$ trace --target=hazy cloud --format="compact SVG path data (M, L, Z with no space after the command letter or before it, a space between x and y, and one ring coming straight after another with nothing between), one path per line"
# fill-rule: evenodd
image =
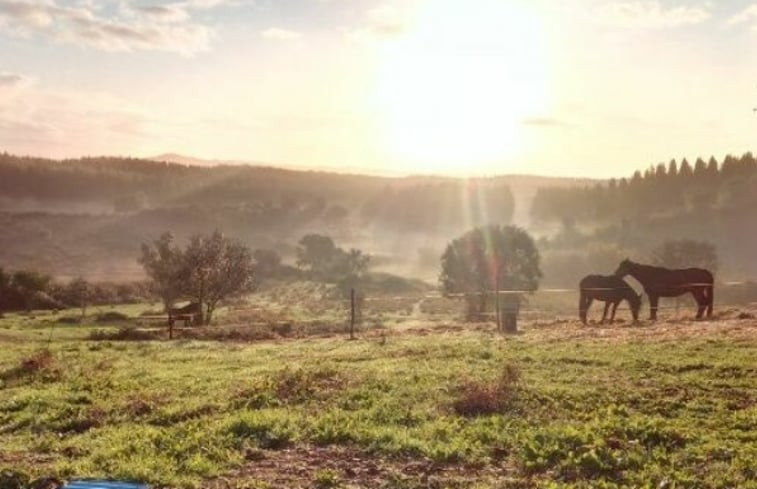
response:
M265 30L260 33L261 37L265 39L283 41L289 41L296 40L302 37L302 33L294 31L285 29L272 27Z
M142 13L146 16L159 22L183 22L190 19L190 15L187 10L178 4L168 4L164 5L155 5L139 6L134 9Z
M562 120L556 118L548 117L532 117L523 120L523 124L527 126L539 127L544 128L549 128L568 127L570 124Z
M75 91L56 89L42 86L38 83L24 83L25 77L21 77L21 86L18 92L7 97L0 97L0 140L17 152L27 154L76 154L84 147L91 145L90 151L97 153L107 153L125 151L159 131L162 125L147 111L126 101L101 92L80 93ZM11 80L11 76L1 75L3 79Z
M108 51L123 51L152 50L182 53L187 55L208 49L212 31L208 26L192 21L192 10L213 8L223 4L232 4L227 0L194 0L164 4L145 4L133 7L128 3L122 3L117 14L104 15L91 3L81 2L74 6L67 6L55 0L32 1L28 0L0 0L0 20L17 32L28 35L38 34L47 36L59 42L71 43Z
M14 87L19 85L23 83L26 79L20 75L0 72L0 88L7 87Z
M737 14L728 19L727 23L730 25L735 25L747 23L753 23L752 28L757 30L757 24L754 23L757 22L757 4L753 4L748 6Z
M650 29L657 29L672 28L700 23L710 18L712 14L710 4L704 4L697 6L681 4L668 7L663 5L657 0L623 0L605 4L600 9L599 15L601 21L615 26Z
M359 43L372 41L378 39L400 35L406 32L410 26L410 20L407 12L391 4L382 4L364 12L361 20L356 26L350 27L343 27L339 29L348 39Z
M392 5L388 4L384 4L370 10L365 14L368 22L368 27L376 33L382 35L395 35L404 32L408 26L408 20L404 12Z

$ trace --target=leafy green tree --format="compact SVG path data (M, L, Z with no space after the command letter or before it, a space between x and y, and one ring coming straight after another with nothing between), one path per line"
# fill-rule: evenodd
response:
M12 288L19 294L26 310L30 312L38 302L41 297L44 296L51 282L51 277L36 271L28 270L15 271L12 276L11 283Z
M342 255L341 263L338 269L334 271L337 281L337 286L343 298L349 297L351 289L361 289L363 284L364 279L369 267L371 257L360 250L354 248Z
M0 317L2 317L3 311L8 306L10 302L9 298L10 292L11 279L10 275L5 272L3 268L0 268Z
M66 285L63 291L63 300L68 305L80 308L82 317L86 316L86 312L87 308L92 301L94 293L95 292L93 286L83 278L79 277L79 278L74 279Z
M327 269L339 254L339 250L334 243L333 239L327 236L316 234L308 234L301 239L296 250L297 260L297 266L306 270L313 272L319 272Z
M652 251L651 258L653 263L657 265L669 268L681 268L696 267L708 269L714 273L718 267L718 259L715 246L710 243L686 239L680 240L672 240L666 241Z
M255 263L250 249L240 242L226 237L218 231L210 235L196 235L190 238L189 244L183 253L183 268L182 283L187 294L201 306L201 324L210 324L214 312L221 301L255 291Z
M539 253L531 236L524 230L515 226L489 226L474 229L448 244L441 258L441 271L439 279L444 294L463 294L467 299L469 320L479 318L486 311L487 295L498 286L502 290L519 290L536 291L542 276Z
M282 257L276 250L266 249L256 249L253 253L253 258L255 262L258 277L263 278L271 278L277 276L281 268Z
M174 236L170 233L165 233L151 243L143 243L141 249L141 255L138 260L150 279L150 291L161 299L166 312L170 310L181 296L184 286L182 282L186 273L183 252L174 242Z
M367 271L370 261L370 256L357 249L344 250L336 246L331 237L315 234L309 234L302 238L297 249L297 265L311 273L314 277L322 280L340 282L361 276Z

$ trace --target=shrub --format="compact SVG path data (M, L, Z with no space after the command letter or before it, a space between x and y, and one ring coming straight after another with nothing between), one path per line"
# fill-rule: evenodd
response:
M24 473L10 470L2 470L0 473L0 489L23 489L27 487L30 480L29 476Z
M290 403L303 402L317 398L326 394L332 391L341 389L345 382L338 371L330 368L318 368L313 370L293 369L286 368L278 373L274 378L274 389L277 398L284 402Z
M4 372L0 376L0 380L10 381L25 378L37 379L44 381L56 381L60 379L62 375L62 371L57 365L53 353L48 349L42 349L23 359L22 359L19 365Z
M318 489L331 489L340 487L342 483L338 473L331 469L322 469L315 473L314 480L314 487Z
M295 437L295 432L288 419L282 416L275 416L278 413L248 412L243 414L236 420L231 423L229 427L229 431L234 437L246 440L252 440L259 448L276 450L289 446Z
M106 412L101 408L97 407L93 407L73 418L64 422L60 428L60 432L65 433L83 433L93 428L97 428L103 426L106 421Z
M129 316L125 314L115 311L111 311L99 314L98 314L96 318L96 322L103 322L124 321L129 320Z
M57 322L61 324L80 324L81 322L81 317L79 316L63 316L59 318L58 317Z
M22 360L21 365L22 370L29 373L35 373L44 370L50 369L54 361L54 357L52 353L49 349L43 349Z
M520 370L516 365L506 364L503 368L498 379L492 382L468 380L462 383L458 389L459 394L453 403L453 408L456 413L463 416L475 416L499 413L506 411L512 407L516 399L520 382Z
M160 332L139 330L139 329L128 327L122 327L115 331L97 330L92 331L89 335L89 339L95 341L148 341L158 339Z

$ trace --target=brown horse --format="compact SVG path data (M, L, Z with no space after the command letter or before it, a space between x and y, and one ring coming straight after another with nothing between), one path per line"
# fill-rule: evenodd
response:
M668 269L654 266L639 264L627 259L621 262L615 273L618 277L631 276L640 282L649 298L650 306L650 319L655 321L660 297L676 297L688 293L692 294L698 305L696 318L701 319L706 311L708 317L712 316L714 297L714 278L710 271L698 268L676 269Z
M588 310L594 300L604 301L605 305L601 323L605 322L610 304L612 307L610 322L614 322L616 310L620 302L624 300L628 301L634 321L638 321L638 316L641 305L641 295L637 295L635 291L621 278L614 275L607 276L597 275L588 275L580 281L579 315L583 323L587 325L587 316Z

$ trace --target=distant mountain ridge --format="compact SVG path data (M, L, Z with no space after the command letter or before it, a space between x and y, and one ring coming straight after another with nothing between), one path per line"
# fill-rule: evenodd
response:
M512 174L506 173L471 177L449 176L441 174L421 174L410 172L398 172L366 169L354 167L315 167L295 165L276 165L254 160L237 160L205 159L171 152L148 158L145 158L153 161L212 168L219 166L245 166L269 168L294 171L341 174L401 179L446 180L455 180L466 179L470 180L507 179L530 185L559 186L570 186L595 183L605 180L585 177L573 177L547 176L531 174Z

